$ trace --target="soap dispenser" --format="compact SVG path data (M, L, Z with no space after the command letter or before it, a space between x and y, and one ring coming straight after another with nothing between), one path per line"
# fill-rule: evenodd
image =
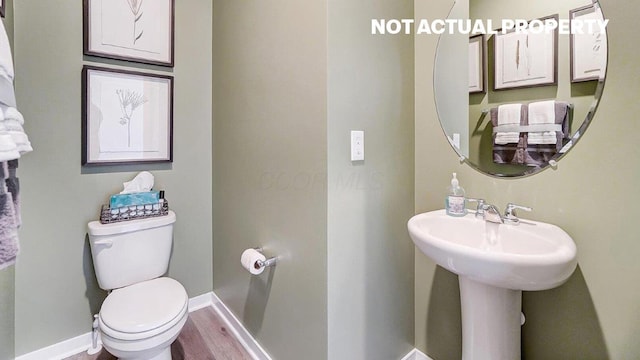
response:
M459 217L463 216L467 214L467 210L465 205L465 191L459 184L456 173L453 173L450 186L448 189L448 193L445 200L445 205L446 213L451 216Z

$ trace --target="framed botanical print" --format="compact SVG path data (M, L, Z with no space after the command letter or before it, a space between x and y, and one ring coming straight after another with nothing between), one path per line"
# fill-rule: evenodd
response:
M484 62L486 42L485 42L485 34L476 35L469 38L469 94L478 93L482 93L486 92L485 85L486 82L485 61Z
M89 66L83 66L82 82L82 165L105 165L141 163L171 162L173 155L172 137L173 117L173 78L169 76Z
M174 63L174 18L175 0L83 0L84 54L94 56L173 67Z
M557 71L558 55L557 51L558 33L558 14L530 21L528 27L519 31L512 30L505 33L499 30L494 39L494 90L501 90L539 86L557 85Z
M571 81L572 83L603 79L607 65L607 38L606 29L601 30L599 27L593 27L588 31L576 33L572 33L570 37L570 49ZM570 10L569 17L571 24L575 21L583 22L592 21L603 21L604 17L598 4L592 4L576 9Z

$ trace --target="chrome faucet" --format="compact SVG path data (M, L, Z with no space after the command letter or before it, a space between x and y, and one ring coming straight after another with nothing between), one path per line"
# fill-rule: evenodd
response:
M474 198L467 198L467 201L477 203L477 209L476 207L475 217L480 218L486 221L497 223L504 223L504 222L500 214L500 212L496 206L491 204L487 204L484 199Z
M483 218L483 220L485 215L484 212L485 201L484 199L474 198L467 198L468 203L469 202L473 202L477 203L477 205L475 215L476 218Z
M513 225L517 225L520 223L520 219L517 216L515 210L518 209L526 211L532 211L532 208L511 203L508 203L505 210L503 221L504 223Z
M503 216L501 214L499 210L495 205L487 204L484 199L474 198L467 198L467 201L477 203L475 215L476 218L481 218L486 221L501 224L517 225L521 222L515 211L518 209L526 211L532 211L532 208L511 203L508 203Z
M490 222L494 223L503 224L504 220L501 215L499 210L495 205L489 204L484 204L483 207L483 215L484 220Z

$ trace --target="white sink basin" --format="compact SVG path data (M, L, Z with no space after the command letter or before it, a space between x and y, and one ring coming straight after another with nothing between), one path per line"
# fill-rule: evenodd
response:
M520 359L521 313L522 291L551 289L560 285L568 279L577 266L577 253L575 244L569 235L557 226L540 222L521 220L520 225L496 224L477 219L471 214L461 217L447 216L444 209L416 215L409 220L408 229L412 240L419 249L439 265L458 275L460 289L462 321L462 360L486 359L497 360Z
M417 247L439 265L452 272L482 283L498 287L517 290L543 290L557 287L566 281L576 268L577 262L577 252L575 244L569 235L557 226L540 222L524 220L518 225L496 224L477 219L471 214L461 217L453 217L446 215L444 209L416 215L409 220L408 227L411 238Z

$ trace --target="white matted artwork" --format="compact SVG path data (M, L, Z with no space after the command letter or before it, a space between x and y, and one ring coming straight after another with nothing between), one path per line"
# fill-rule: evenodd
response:
M84 12L84 53L88 55L167 66L173 66L174 60L174 0L83 0Z
M468 51L469 61L468 67L469 75L469 94L478 93L485 93L485 64L484 60L485 46L485 36L481 34L479 35L471 36L469 39L469 47Z
M571 83L604 79L607 62L607 38L606 29L602 30L598 27L589 28L585 26L584 33L579 33L571 34L570 40L571 76ZM578 20L582 22L591 21L604 21L604 17L601 8L596 4L592 4L587 6L570 10L569 15L570 21Z
M172 162L172 103L173 79L167 76L86 66L83 68L82 165L99 165L162 162Z
M495 75L494 84L494 90L503 90L516 88L551 85L557 84L557 43L558 33L557 28L558 14L540 19L531 21L529 28L519 31L511 31L504 34L500 31L495 35L494 44L494 71Z

